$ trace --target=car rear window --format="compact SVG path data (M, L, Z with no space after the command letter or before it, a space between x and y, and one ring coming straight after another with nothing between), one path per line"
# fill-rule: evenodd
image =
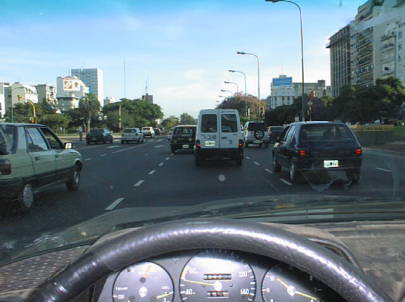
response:
M102 134L103 132L103 130L101 129L94 129L90 130L89 134L98 135Z
M320 141L353 140L354 138L351 132L346 125L326 124L316 124L312 125L306 125L302 127L300 135L301 140L306 141Z
M195 135L196 129L195 127L176 127L174 131L174 135L178 135L189 136Z
M202 119L201 124L203 134L204 133L210 133L217 132L217 115L215 114L204 114L203 116L202 114Z
M261 130L265 131L266 129L265 123L260 123L256 122L258 123L249 123L248 126L248 130L251 131Z
M238 131L237 122L237 118L235 114L222 114L221 119L221 126L222 132L236 132Z
M15 151L16 146L17 142L17 129L15 126L9 125L0 125L0 149L1 151L5 151L8 153L14 153Z
M137 133L136 129L126 129L125 128L124 133Z

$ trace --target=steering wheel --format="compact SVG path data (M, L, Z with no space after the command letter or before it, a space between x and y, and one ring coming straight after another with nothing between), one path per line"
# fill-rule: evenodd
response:
M329 250L305 238L272 225L249 222L238 220L212 219L187 220L164 223L125 231L103 240L90 247L82 256L64 270L43 284L35 291L31 293L28 301L43 302L69 302L98 280L137 262L168 253L197 249L227 249L255 254L275 259L297 268L313 276L328 286L348 302L388 302L392 300L369 279L362 271Z

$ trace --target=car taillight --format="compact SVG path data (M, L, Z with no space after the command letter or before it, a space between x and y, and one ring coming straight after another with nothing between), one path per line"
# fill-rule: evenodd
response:
M196 140L195 145L197 149L200 149L201 148L201 144L200 140Z
M361 148L357 148L356 150L355 148L355 155L359 155L357 156L362 155L362 149Z
M239 148L243 148L244 146L244 141L243 140L239 140Z
M11 174L11 164L9 160L0 160L0 174L3 175L7 175Z
M307 151L305 150L298 150L298 154L300 157L304 157L308 155Z

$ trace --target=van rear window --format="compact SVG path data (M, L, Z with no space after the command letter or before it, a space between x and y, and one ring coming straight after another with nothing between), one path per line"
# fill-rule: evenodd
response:
M16 138L17 129L15 126L9 125L0 125L0 152L15 153L15 150L17 142L17 136Z
M202 114L201 125L202 131L200 132L207 133L212 133L217 132L217 115L215 114L204 114L203 116Z
M221 126L222 132L236 132L238 131L237 124L237 118L235 114L222 114L221 119Z
M252 122L248 124L248 131L254 131L259 130L266 131L266 127L265 123L258 123L258 122L256 123Z

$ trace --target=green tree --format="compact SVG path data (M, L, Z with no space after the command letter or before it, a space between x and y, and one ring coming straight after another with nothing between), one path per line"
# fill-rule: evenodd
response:
M187 113L182 113L180 116L180 124L185 125L195 125L197 123L195 119L190 115Z
M66 129L71 121L68 115L64 114L50 113L52 114L48 114L42 115L39 119L39 123L46 125L58 132L62 129Z
M256 97L250 95L246 96L238 94L235 94L234 96L226 98L222 103L217 106L218 109L237 109L241 117L247 117L249 111L250 113L250 120L260 120L264 118L265 110L267 106L267 103L263 101L259 101Z
M166 118L161 122L161 126L165 129L171 129L178 125L180 122L178 118L174 116L169 116L171 117Z
M79 104L78 112L80 117L84 119L85 119L85 123L88 131L91 129L91 125L92 121L98 120L98 115L100 111L100 104L95 95L91 94L89 94L84 97L80 99Z

